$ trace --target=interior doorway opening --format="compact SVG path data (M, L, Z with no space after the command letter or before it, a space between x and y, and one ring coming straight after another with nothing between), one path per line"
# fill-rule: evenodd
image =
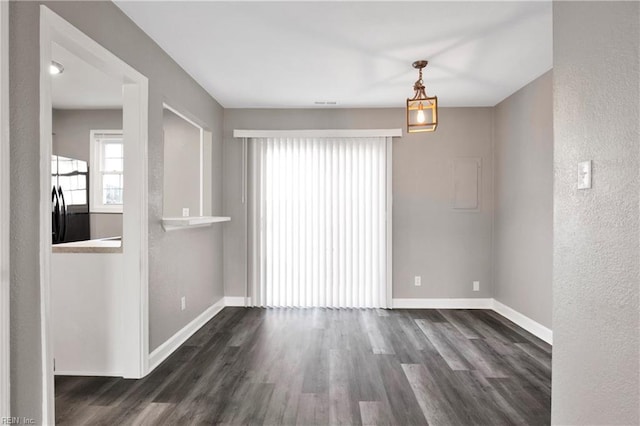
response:
M111 344L118 348L110 355L110 370L103 375L116 375L128 378L139 378L144 376L148 369L148 269L147 190L148 79L45 6L40 6L40 211L40 262L43 395L43 422L49 424L54 424L54 370L53 329L56 319L52 314L52 177L53 91L51 76L55 46L62 48L84 63L116 81L121 90L120 95L122 106L122 137L124 188L122 195L123 210L120 254L122 278L110 291L118 304L118 311L109 324L108 336Z

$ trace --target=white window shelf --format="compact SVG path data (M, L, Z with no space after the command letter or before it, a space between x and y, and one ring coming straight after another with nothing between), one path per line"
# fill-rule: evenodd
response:
M162 225L165 231L171 231L176 230L210 226L214 223L223 222L227 222L231 220L231 217L209 216L202 216L198 217L170 217L162 218Z

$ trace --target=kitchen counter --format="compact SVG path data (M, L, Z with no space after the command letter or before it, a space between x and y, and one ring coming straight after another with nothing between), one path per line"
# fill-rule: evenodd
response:
M120 237L113 237L111 238L97 239L57 244L52 246L52 252L55 253L122 253L122 243Z

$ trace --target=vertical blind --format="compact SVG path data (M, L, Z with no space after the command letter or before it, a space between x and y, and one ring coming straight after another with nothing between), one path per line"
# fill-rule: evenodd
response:
M387 307L386 261L387 257L386 209L386 137L331 138L284 138L254 138L250 140L250 228L252 301L255 306L284 307Z

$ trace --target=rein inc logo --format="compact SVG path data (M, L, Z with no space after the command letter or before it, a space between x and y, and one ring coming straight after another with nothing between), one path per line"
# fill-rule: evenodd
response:
M1 417L0 420L0 424L5 425L34 425L36 424L35 419L26 417Z

